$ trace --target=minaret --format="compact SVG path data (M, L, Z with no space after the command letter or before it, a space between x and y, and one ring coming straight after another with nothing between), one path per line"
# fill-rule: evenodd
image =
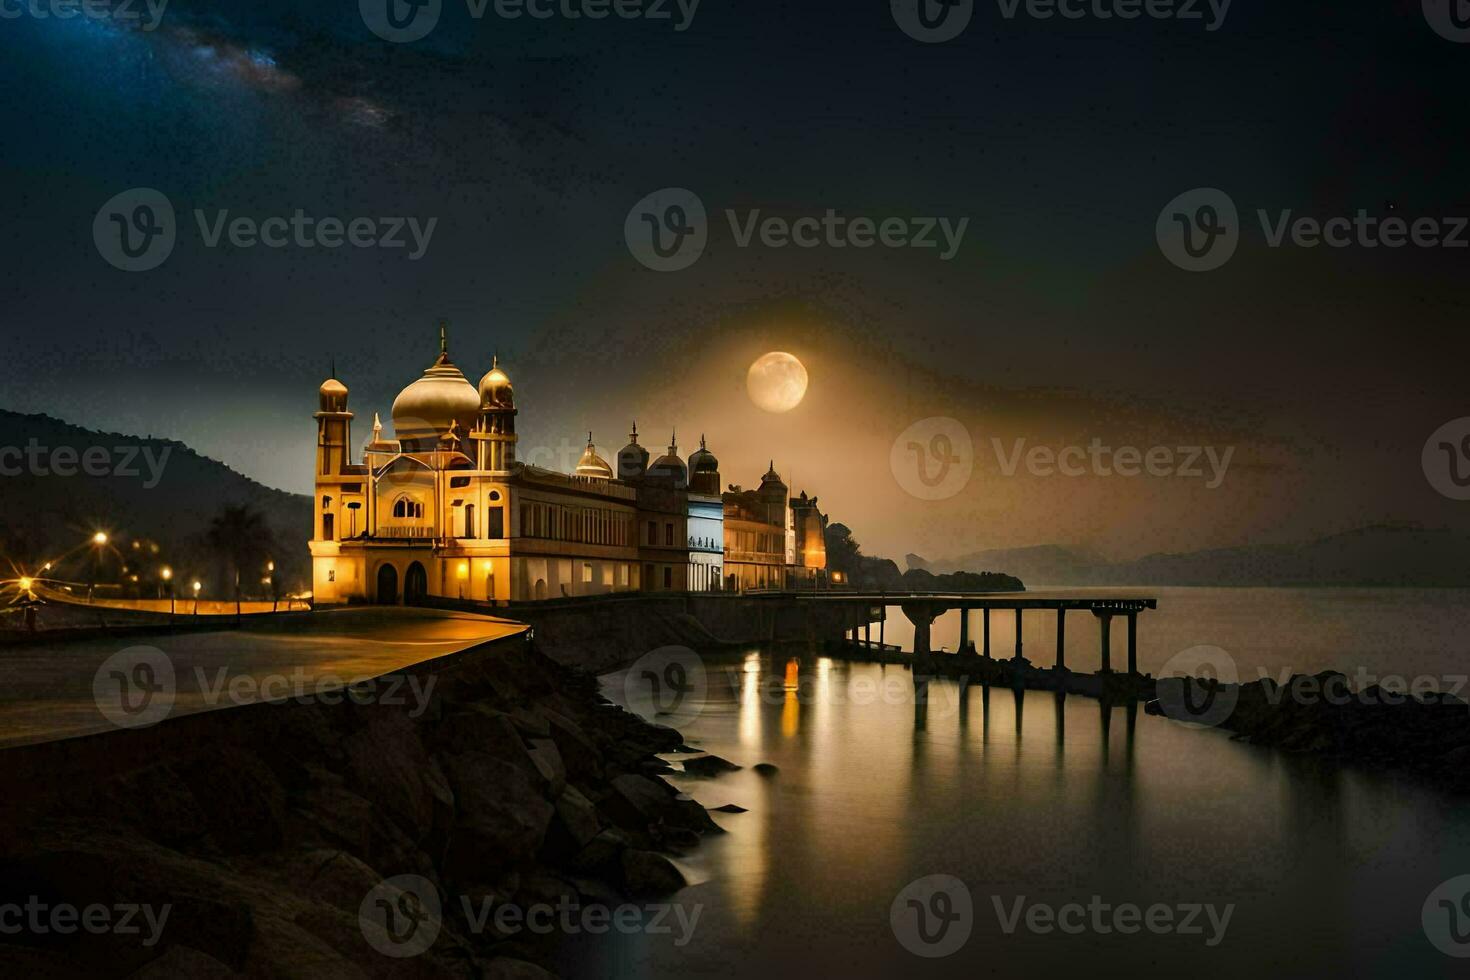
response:
M319 389L319 410L314 415L318 428L316 472L318 476L330 476L342 474L350 463L350 423L353 416L348 409L348 388L335 378L334 362L332 376L322 383Z
M499 368L497 354L492 357L492 367L481 380L479 386L480 407L475 428L470 437L475 447L476 464L479 469L491 472L508 472L515 467L517 438L515 428L516 410L512 383L504 371Z

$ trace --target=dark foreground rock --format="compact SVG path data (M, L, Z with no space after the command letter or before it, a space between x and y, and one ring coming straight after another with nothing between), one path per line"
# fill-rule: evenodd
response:
M700 805L645 769L648 760L683 744L678 732L646 723L600 698L594 678L557 666L517 638L410 669L431 694L421 701L262 704L181 717L158 726L4 751L6 805L0 813L0 905L169 909L161 930L136 932L41 929L0 937L0 971L17 976L437 976L544 977L537 937L475 921L472 910L568 901L591 905L669 896L685 884L669 857L719 829ZM373 900L385 880L404 874L427 881L442 904L442 926L434 942L416 957L390 958L370 944L362 921L393 907L411 910L398 887Z
M1199 679L1163 679L1158 682L1158 699L1147 704L1145 712L1185 720L1197 719L1235 733L1240 740L1293 753L1320 755L1375 768L1409 770L1462 789L1470 789L1470 706L1453 695L1428 692L1412 694L1376 686L1354 689L1345 673L1327 671L1314 675L1297 675L1284 684L1269 678L1239 685Z

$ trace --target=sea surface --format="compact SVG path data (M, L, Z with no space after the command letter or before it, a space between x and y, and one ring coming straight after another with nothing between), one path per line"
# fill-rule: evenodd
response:
M1221 733L1082 698L934 681L921 700L905 667L843 663L799 647L701 655L692 695L654 720L680 728L689 744L745 767L717 778L670 777L706 806L735 803L748 812L714 815L728 833L707 840L680 863L692 882L655 929L572 936L560 942L560 968L571 977L1441 977L1470 975L1470 959L1450 957L1433 943L1470 954L1470 904L1450 910L1435 889L1470 870L1470 804L1413 781L1244 745ZM1159 609L1139 618L1140 670L1158 673L1178 651L1205 644L1227 651L1243 679L1332 668L1372 678L1430 678L1448 689L1469 669L1470 590L1126 590L1159 597ZM1096 667L1099 637L1093 616L1071 613L1067 658L1074 670ZM1023 651L1037 664L1051 663L1056 627L1051 614L1026 615ZM609 698L652 714L636 667L602 679ZM1007 657L1014 643L1010 616L992 615L993 653ZM907 646L912 632L893 608L884 639ZM935 624L934 647L958 645L954 616ZM1126 631L1114 626L1114 666L1122 664Z

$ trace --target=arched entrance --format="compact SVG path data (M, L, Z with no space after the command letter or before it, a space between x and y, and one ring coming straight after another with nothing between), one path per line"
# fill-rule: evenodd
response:
M537 579L534 585L534 590L533 595L535 600L545 600L547 593L547 585L545 579Z
M408 605L418 605L422 603L427 594L427 576L424 567L418 562L413 562L408 568L405 576L404 589L404 603Z
M398 601L398 575L395 567L387 562L379 567L377 575L377 603L381 605L395 605Z

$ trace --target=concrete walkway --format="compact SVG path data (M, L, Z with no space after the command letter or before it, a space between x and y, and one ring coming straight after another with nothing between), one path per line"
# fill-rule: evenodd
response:
M39 633L34 642L0 646L0 748L51 740L117 728L153 724L172 716L282 698L340 698L347 684L356 684L378 700L397 698L411 707L422 692L388 684L361 684L395 670L525 631L525 624L481 615L406 607L362 608L248 617L238 629L131 633L123 637L58 640Z

